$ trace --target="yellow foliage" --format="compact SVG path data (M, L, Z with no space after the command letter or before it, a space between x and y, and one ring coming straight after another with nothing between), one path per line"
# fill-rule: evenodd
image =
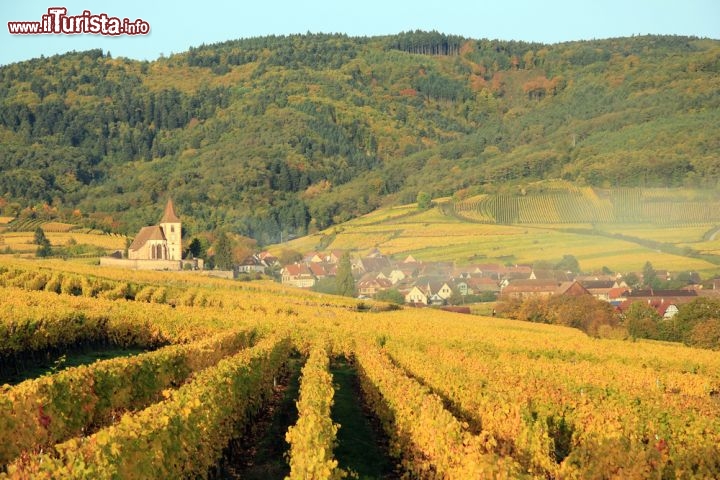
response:
M162 367L154 376L167 382L156 389L151 400L89 436L72 438L57 446L57 455L5 452L11 479L47 471L48 475L132 478L139 476L161 478L204 477L238 429L245 427L272 389L274 379L293 348L310 354L302 376L298 422L284 436L291 442L291 478L337 478L342 475L333 454L336 430L329 413L335 395L327 361L340 353L355 361L366 403L376 414L390 438L389 448L407 476L426 478L601 478L609 472L628 477L716 478L720 473L715 459L720 458L720 420L716 398L720 380L720 358L715 352L653 342L590 338L576 329L495 318L462 316L430 309L366 313L357 312L357 300L316 294L265 283L247 284L175 273L102 270L63 262L0 262L0 285L41 267L48 275L99 279L99 283L141 282L167 291L168 302L194 292L192 306L79 297L1 286L5 302L0 307L0 326L14 325L1 331L18 331L18 318L28 320L27 325L83 312L87 329L100 317L117 327L116 335L153 334L187 345L175 345L131 359L117 359L77 370L94 381L68 381L76 372L69 370L0 391L0 428L5 446L18 441L29 443L23 450L37 450L46 445L46 416L59 425L75 422L72 409L57 407L64 414L53 417L50 405L54 400L92 398L101 386L97 371L113 364L112 375L129 377L135 361L185 349L194 373L189 382L170 381L175 362L156 361ZM255 330L260 339L249 348L232 348L233 327ZM130 398L124 388L138 388L132 383L112 390L111 401ZM47 397L24 395L44 383ZM61 339L72 332L66 329L51 338ZM193 303L199 297L207 299L204 307ZM29 342L17 342L18 349L28 348Z

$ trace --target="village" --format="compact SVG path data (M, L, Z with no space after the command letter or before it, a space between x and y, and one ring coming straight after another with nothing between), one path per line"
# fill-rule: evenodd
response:
M351 258L352 272L359 298L389 298L382 293L393 291L406 305L415 307L460 305L497 299L522 300L533 297L548 297L558 295L574 296L589 295L607 302L623 312L631 303L642 302L652 306L662 318L672 318L678 311L678 307L700 296L720 296L720 280L716 279L703 286L695 276L685 287L674 289L635 289L625 281L623 274L576 275L569 271L557 270L538 270L529 265L503 265L492 263L460 266L447 262L422 262L410 255L399 261L394 260L377 249L365 256ZM309 289L324 279L331 278L337 274L339 262L345 252L330 251L326 253L310 252L299 262L283 266L281 270L281 280L284 285ZM654 272L661 281L667 282L673 279L671 272L658 270ZM275 259L262 254L256 257L256 264ZM633 273L634 277L642 279L642 273Z
M175 212L173 202L169 198L159 224L142 228L128 249L127 258L119 251L115 257L105 257L100 260L101 265L140 269L173 270L198 270L207 275L233 278L269 275L287 286L324 291L330 285L334 289L342 261L348 262L353 285L352 294L361 299L379 299L414 307L439 307L469 313L468 304L501 300L509 301L558 296L577 296L588 295L609 303L622 313L632 304L642 302L655 309L660 317L668 319L678 313L680 306L702 296L720 296L720 278L703 283L697 273L685 272L682 280L671 271L650 269L655 281L643 277L647 272L580 274L576 258L566 254L573 268L545 265L481 263L460 266L453 262L432 262L419 260L410 254L398 261L376 249L360 257L344 250L314 251L303 254L295 251L294 260L284 262L267 251L249 255L230 270L204 269L202 259L182 259L181 221Z

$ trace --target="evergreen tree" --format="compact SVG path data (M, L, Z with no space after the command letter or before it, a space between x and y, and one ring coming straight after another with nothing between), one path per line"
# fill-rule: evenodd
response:
M576 274L580 272L580 268L578 260L572 255L564 255L562 260L556 264L555 269L563 271L569 271Z
M231 242L226 232L222 232L218 237L214 245L214 263L217 268L224 270L229 270L233 268L233 259Z
M643 268L643 281L644 285L650 288L657 288L658 284L658 280L656 272L651 263L651 262L647 261Z
M36 252L36 257L45 257L49 256L52 252L50 243L41 227L37 227L34 233L34 243L38 245Z
M336 277L337 291L340 295L352 297L356 296L356 291L354 279L352 275L352 271L350 257L349 253L345 252L340 260Z
M201 258L202 256L203 250L202 245L199 239L197 238L193 238L193 239L190 243L188 249L189 253L192 254L193 258Z

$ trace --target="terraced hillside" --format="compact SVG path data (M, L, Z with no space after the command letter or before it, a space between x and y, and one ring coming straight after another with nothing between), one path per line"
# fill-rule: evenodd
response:
M578 188L566 183L541 183L537 190L528 192L523 188L518 194L479 195L455 202L453 208L458 215L469 220L487 223L510 224L560 224L565 223L616 224L621 223L677 226L720 223L720 197L715 190L691 190L676 188L659 189L623 188L614 189Z
M718 271L720 243L720 236L712 234L720 224L719 209L713 207L713 200L698 200L700 192L667 190L663 197L652 190L639 190L632 195L625 191L615 197L590 189L569 190L564 186L556 191L531 193L509 197L501 195L473 197L454 202L450 198L436 199L434 207L423 211L415 204L383 209L332 228L272 247L271 251L278 253L288 249L304 252L332 249L350 250L360 255L376 248L385 254L401 260L409 254L420 260L456 262L460 264L479 263L518 263L531 264L537 261L558 262L565 255L575 255L583 271L598 271L605 267L621 272L640 271L648 260L657 267L675 271L699 271L709 275ZM623 212L621 205L637 206L636 210L657 208L676 212L676 216L666 215L653 222L651 217L626 215L619 221L614 212ZM694 221L686 221L683 212L693 213L693 207L698 213ZM497 221L495 215L514 221L507 224ZM511 198L512 206L501 203ZM490 209L493 205L499 209L494 212Z

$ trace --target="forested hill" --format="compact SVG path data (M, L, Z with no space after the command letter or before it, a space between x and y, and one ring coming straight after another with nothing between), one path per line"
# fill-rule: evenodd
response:
M560 178L589 186L718 186L720 171L720 40L649 36L548 45L471 39L430 32L410 32L388 37L354 38L341 35L304 35L245 39L202 47L147 63L114 57L99 50L38 59L0 67L0 213L13 215L27 206L132 235L140 226L156 222L168 195L173 198L190 234L224 227L267 243L345 220L383 204L414 201L419 191L434 195L493 192L543 179Z

